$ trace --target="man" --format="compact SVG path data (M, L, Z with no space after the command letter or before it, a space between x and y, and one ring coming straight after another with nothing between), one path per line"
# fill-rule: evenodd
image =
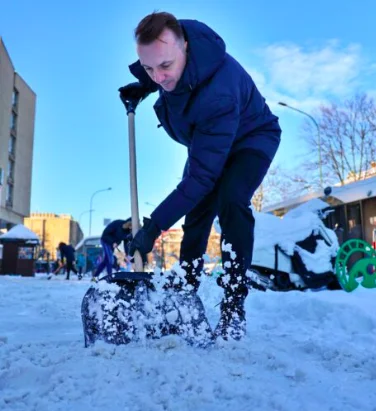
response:
M126 219L128 220L115 220L108 224L104 230L101 237L101 242L104 254L104 257L102 261L98 266L94 274L93 278L95 281L102 271L106 268L108 275L112 275L112 269L114 261L114 249L123 241L125 251L128 251L129 244L132 239L132 235L131 231L132 227L131 218Z
M60 253L62 266L65 266L66 274L66 280L69 280L70 276L70 271L73 271L77 276L78 272L74 266L75 258L75 249L70 245L65 244L67 243L61 242L60 242L58 246ZM83 277L79 276L79 280ZM64 264L64 260L66 261Z
M188 148L188 158L181 183L153 212L150 219L144 217L144 226L136 235L130 247L131 256L137 248L143 255L151 251L155 240L163 230L167 230L185 215L184 234L181 245L180 260L186 271L186 280L196 291L199 285L198 277L203 267L202 257L205 252L213 220L218 214L222 232L222 260L226 275L222 276L218 284L224 288L224 298L221 304L221 316L214 335L239 340L245 333L246 328L244 302L248 292L246 281L246 270L251 265L254 237L254 220L250 206L251 197L262 181L279 146L281 130L277 118L272 113L249 75L236 60L226 53L225 43L218 34L204 24L194 20L178 20L170 13L154 13L145 17L136 28L135 35L139 60L130 66L130 71L139 81L119 89L122 101L146 98L149 93L159 90L159 97L154 107L160 123L172 138Z

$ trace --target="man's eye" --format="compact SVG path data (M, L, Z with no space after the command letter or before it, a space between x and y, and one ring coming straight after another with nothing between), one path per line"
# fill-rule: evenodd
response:
M153 69L149 68L145 68L146 71L151 71Z
M165 69L166 69L170 67L170 63L169 65L163 65L162 68Z

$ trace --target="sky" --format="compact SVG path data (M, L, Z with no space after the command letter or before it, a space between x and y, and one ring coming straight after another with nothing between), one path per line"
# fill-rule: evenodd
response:
M0 32L16 70L37 94L37 103L32 184L31 211L71 214L82 226L84 233L88 235L90 200L95 192L111 187L109 191L99 192L93 196L92 234L101 234L104 220L130 217L130 191L127 117L118 96L117 88L135 80L128 71L128 65L137 60L133 30L144 16L155 10L172 12L178 18L197 19L207 24L219 33L227 43L227 49L249 72L274 113L278 116L283 130L282 141L274 163L289 168L295 167L306 151L300 137L304 116L276 103L281 101L313 114L319 105L333 100L340 102L360 91L376 97L376 47L373 37L376 3L371 0L357 1L321 0L309 3L290 0L261 2L249 1L144 1L113 0L109 2L93 0L54 2L41 0L29 1L14 0L1 5ZM157 97L155 93L139 106L136 116L136 129L138 188L140 216L149 216L153 209L179 184L186 158L186 149L170 139L162 129L157 127L158 122L152 107Z

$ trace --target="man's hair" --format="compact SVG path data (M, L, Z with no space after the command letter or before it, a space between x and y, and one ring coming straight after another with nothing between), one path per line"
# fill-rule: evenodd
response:
M184 35L183 30L179 22L174 15L166 12L155 12L143 18L138 25L135 30L135 38L138 44L144 45L148 45L157 40L160 35L164 29L169 29L174 33L178 40L184 40Z

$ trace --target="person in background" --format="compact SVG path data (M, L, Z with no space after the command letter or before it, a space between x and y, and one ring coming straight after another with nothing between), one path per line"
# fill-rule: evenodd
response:
M74 247L63 242L60 242L58 247L60 251L61 259L62 264L65 265L66 275L66 280L70 280L70 271L72 271L77 275L78 275L78 271L76 269L74 265L75 259L75 251ZM81 279L80 276L79 279Z
M128 250L129 244L132 239L132 228L131 217L126 220L115 220L110 223L104 230L101 237L101 244L103 249L104 257L102 261L98 266L93 276L93 281L96 281L103 270L106 268L108 275L111 275L114 262L114 249L119 246L122 241L124 245L124 250Z
M82 277L83 271L85 264L85 257L83 253L78 253L77 256L76 261L76 265L78 272L79 277L83 278Z

